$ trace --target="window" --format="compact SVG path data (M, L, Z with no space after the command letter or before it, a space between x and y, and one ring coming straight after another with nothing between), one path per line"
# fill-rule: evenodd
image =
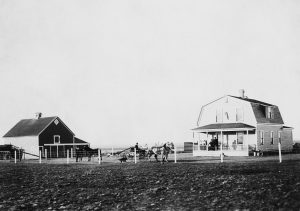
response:
M59 121L57 119L54 121L55 125L58 125Z
M264 131L260 131L260 144L263 145L264 143Z
M229 113L227 112L225 112L225 116L228 121L229 119Z
M60 142L60 136L58 135L54 135L54 144L59 144Z
M278 131L278 141L281 145L281 131Z
M216 122L222 122L222 112L220 110L216 110Z
M243 144L244 134L244 132L238 132L237 135L237 144Z
M267 118L272 119L274 118L273 110L271 106L267 106L269 107L266 107L266 114Z
M272 130L270 133L271 143L272 146L274 143L274 134Z

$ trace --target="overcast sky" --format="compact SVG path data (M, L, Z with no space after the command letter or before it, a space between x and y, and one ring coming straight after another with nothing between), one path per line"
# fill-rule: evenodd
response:
M96 146L124 146L133 145L138 141L142 144L166 141L184 142L193 140L190 128L194 128L202 105L226 94L238 95L238 90L243 88L249 98L253 98L278 105L286 125L294 127L294 138L300 138L300 39L300 1L251 0L245 1L176 0L164 1L117 1L53 0L49 1L31 0L24 1L0 0L0 94L1 98L0 121L0 131L1 137L21 119L32 118L35 112L40 111L45 116L59 116L77 136Z

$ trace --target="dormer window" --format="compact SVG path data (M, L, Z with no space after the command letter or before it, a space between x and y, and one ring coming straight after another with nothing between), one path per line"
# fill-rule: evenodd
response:
M266 117L269 119L273 119L274 117L273 108L271 106L267 106L269 107L266 107Z

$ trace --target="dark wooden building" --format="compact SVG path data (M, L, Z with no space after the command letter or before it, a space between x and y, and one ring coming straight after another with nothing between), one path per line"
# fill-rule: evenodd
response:
M3 136L4 143L14 145L24 149L28 153L35 155L39 155L39 151L42 151L42 156L53 157L65 157L68 149L72 152L76 145L88 145L90 144L75 137L75 135L66 125L60 118L56 116L52 117L42 117L41 113L37 113L34 119L24 119L20 121L10 130Z

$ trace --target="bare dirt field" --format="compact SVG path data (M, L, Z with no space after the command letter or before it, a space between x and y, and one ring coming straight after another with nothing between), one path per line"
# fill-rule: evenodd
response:
M105 158L101 166L95 162L89 165L88 162L64 164L63 161L42 163L34 162L22 162L17 164L5 162L0 162L0 210L204 210L208 209L221 210L247 209L254 210L275 210L279 209L290 210L300 210L300 155L283 155L283 162L279 164L277 157L269 157L225 158L224 163L220 163L217 158L195 158L185 155L179 155L180 160L176 163L171 162L163 164L152 162L139 161L136 165L132 162L119 164L115 158Z

